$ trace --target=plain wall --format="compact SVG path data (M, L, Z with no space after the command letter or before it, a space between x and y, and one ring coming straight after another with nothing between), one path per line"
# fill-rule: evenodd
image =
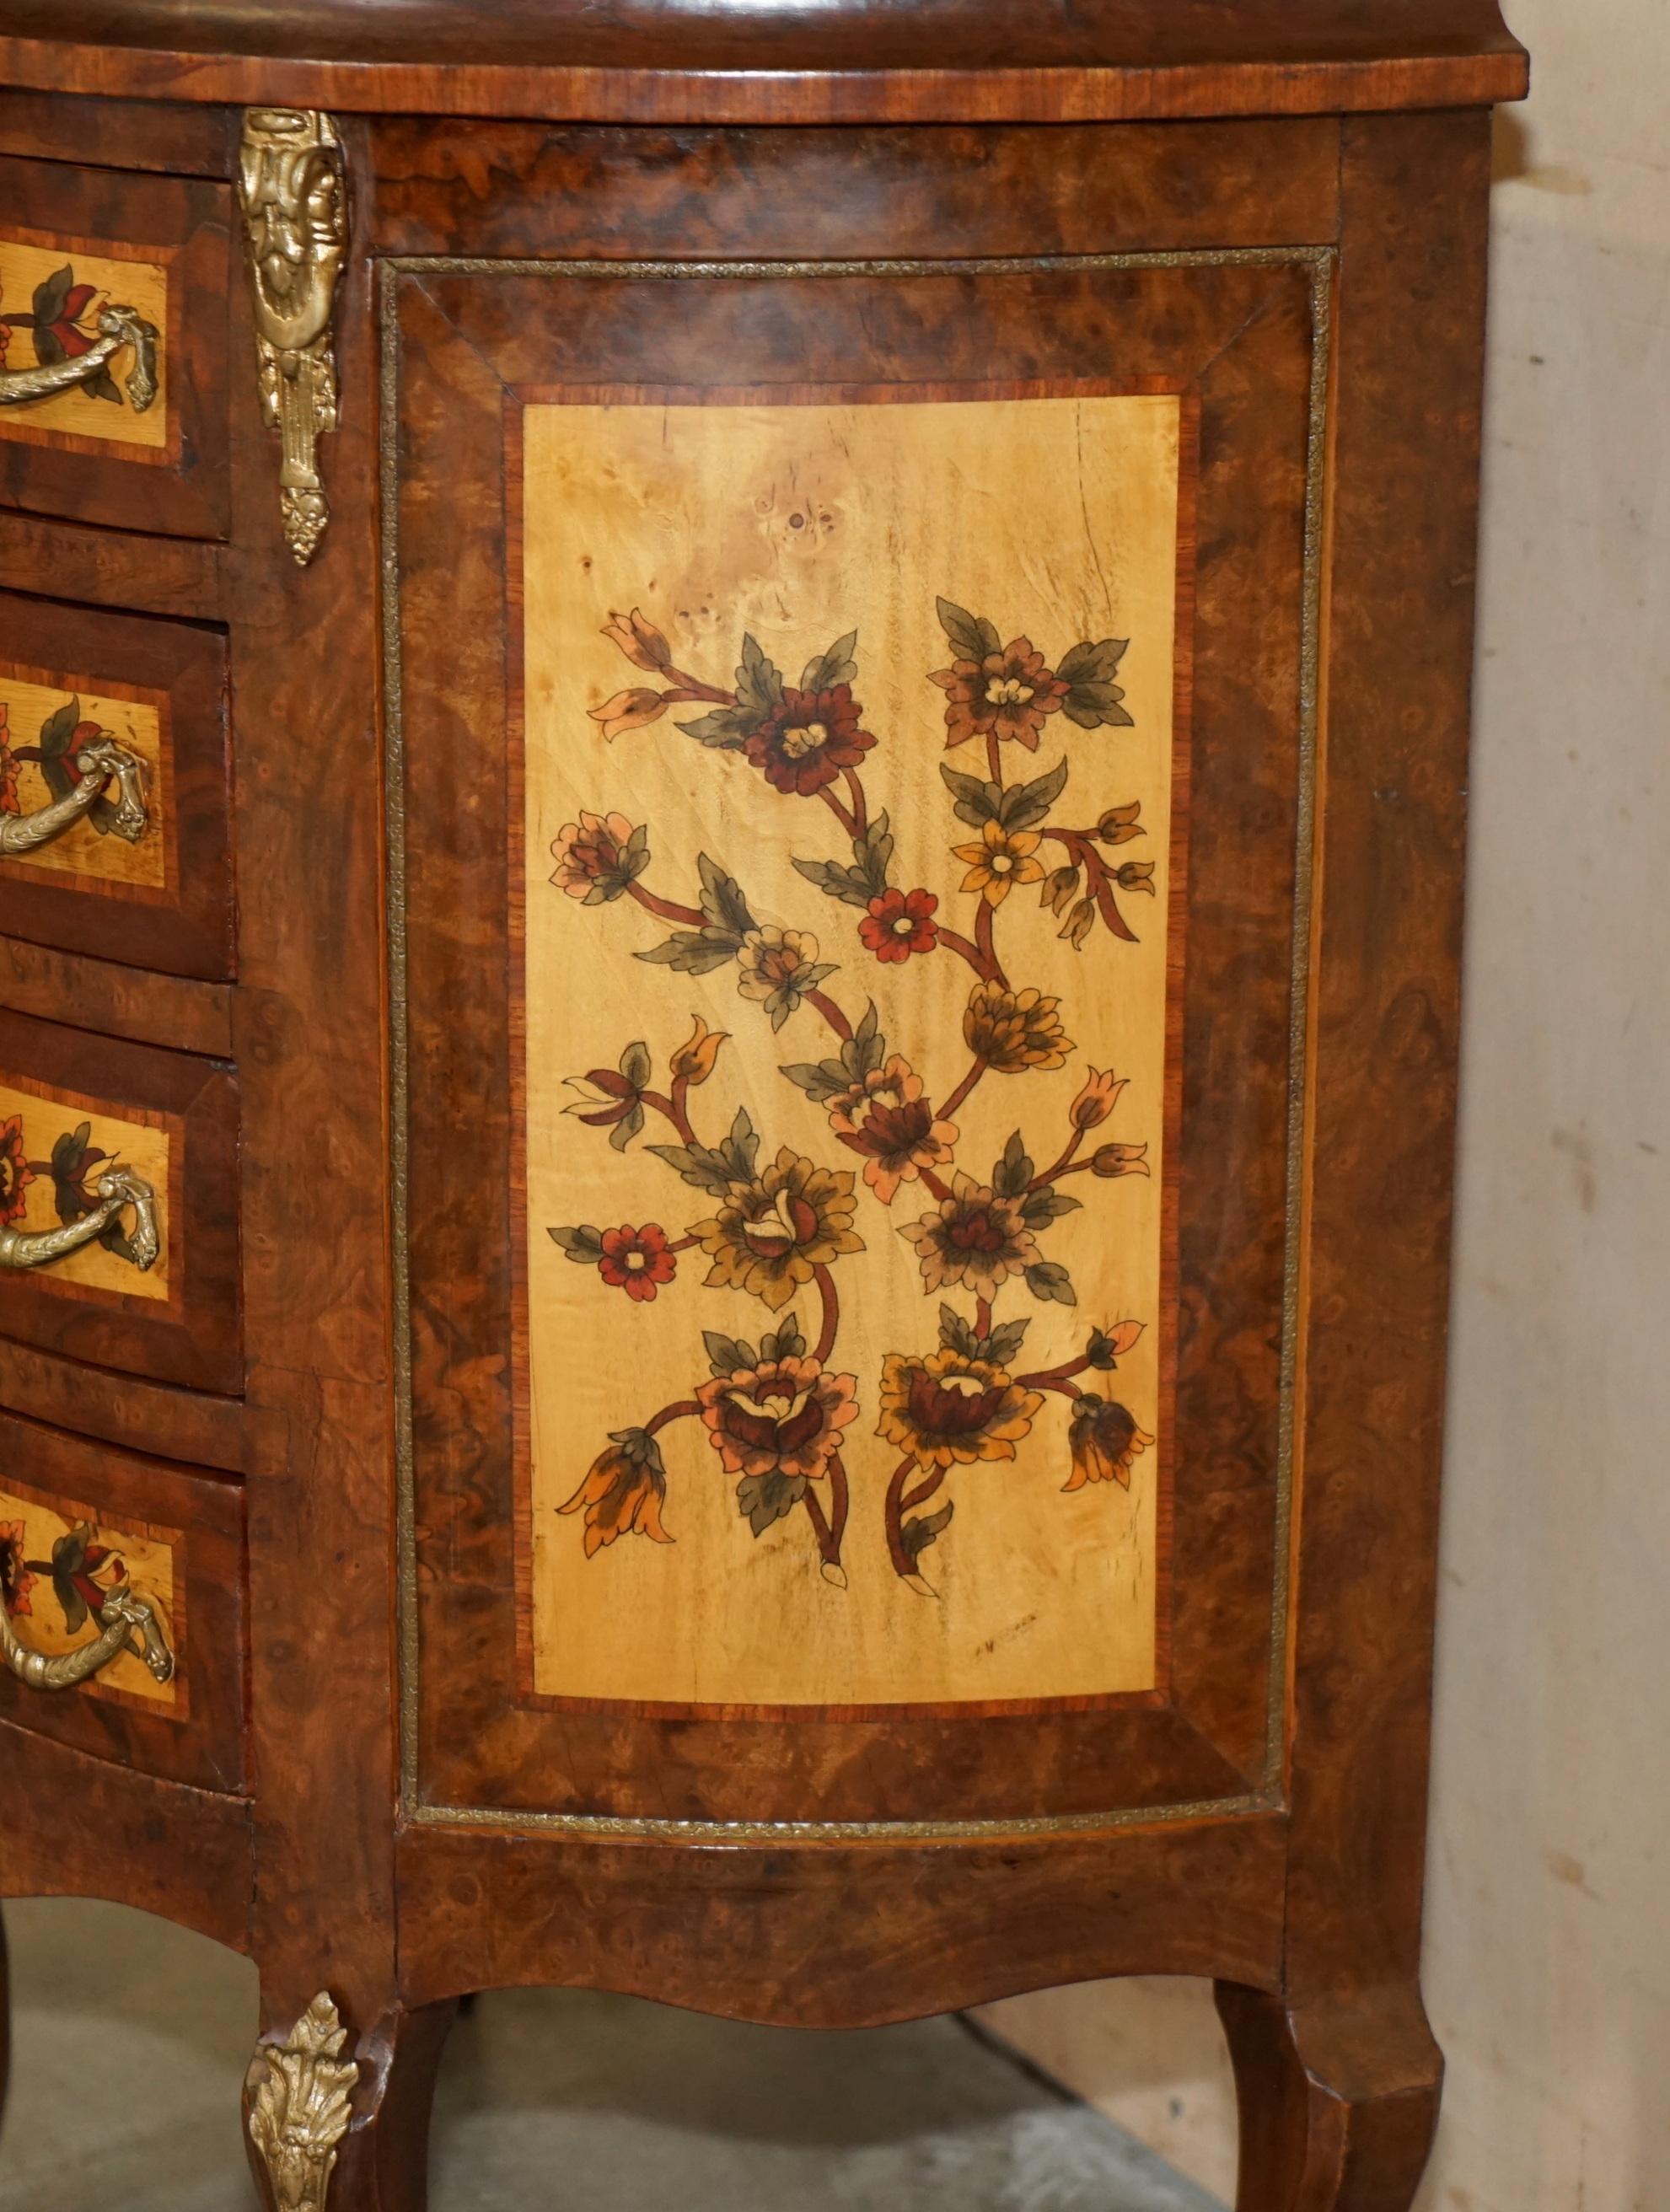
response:
M1509 0L1513 25L1533 52L1533 99L1499 118L1461 1137L1425 1990L1450 2069L1438 2148L1419 2202L1423 2212L1663 2212L1670 2204L1670 0ZM1205 1986L1142 1983L1049 1993L990 2008L990 2023L1225 2198L1233 2196L1233 2125L1227 2065Z

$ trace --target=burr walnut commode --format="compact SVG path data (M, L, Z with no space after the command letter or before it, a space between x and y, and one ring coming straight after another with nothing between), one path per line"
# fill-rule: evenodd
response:
M252 2166L268 2204L301 2212L416 2212L434 2073L460 1995L514 1984L592 1985L786 2026L878 2023L1095 1975L1213 1977L1243 2105L1241 2212L1406 2212L1429 2149L1442 2069L1418 1990L1491 106L1523 92L1525 60L1488 0L610 0L0 2L0 1894L116 1898L197 1928L258 1961L264 2019L246 2093Z

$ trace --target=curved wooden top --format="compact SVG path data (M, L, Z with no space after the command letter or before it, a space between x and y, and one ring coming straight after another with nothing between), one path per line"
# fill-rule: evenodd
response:
M1054 120L1321 112L1475 105L1523 96L1528 64L1493 0L0 0L0 83L41 89L219 102L279 101L354 112L428 112L663 123Z

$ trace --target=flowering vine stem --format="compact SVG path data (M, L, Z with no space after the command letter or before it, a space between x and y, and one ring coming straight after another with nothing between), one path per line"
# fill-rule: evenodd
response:
M977 1056L961 1081L939 1109L947 1120L963 1106L987 1072L988 1064L984 1058Z
M701 1409L697 1401L692 1398L674 1402L664 1407L643 1425L645 1434L653 1437L667 1426L678 1420L699 1416Z
M907 1454L896 1465L890 1480L885 1503L885 1528L890 1559L896 1575L924 1592L930 1592L930 1587L920 1575L903 1540L902 1519L905 1488L908 1479L917 1469L915 1456Z
M814 1269L814 1278L822 1302L822 1323L819 1339L812 1357L820 1365L827 1364L832 1354L839 1327L839 1298L832 1274L827 1266L820 1265Z
M1072 861L1084 869L1089 896L1093 898L1106 926L1117 937L1131 944L1139 941L1120 912L1114 897L1114 877L1094 841L1095 834L1046 824L1040 834L1066 847Z

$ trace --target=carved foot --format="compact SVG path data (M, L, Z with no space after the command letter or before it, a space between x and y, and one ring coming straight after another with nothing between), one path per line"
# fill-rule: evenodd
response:
M289 2033L263 2039L247 2076L245 2102L252 2167L268 2212L422 2212L426 2204L429 2117L440 2058L457 2008L454 2002L389 2014L353 2046L329 1996L321 1994Z
M1438 2111L1443 2063L1413 1984L1370 1991L1357 1997L1289 2010L1281 2000L1235 1984L1218 1984L1216 1995L1236 2074L1242 2130L1236 2212L1409 2212L1430 2153Z

